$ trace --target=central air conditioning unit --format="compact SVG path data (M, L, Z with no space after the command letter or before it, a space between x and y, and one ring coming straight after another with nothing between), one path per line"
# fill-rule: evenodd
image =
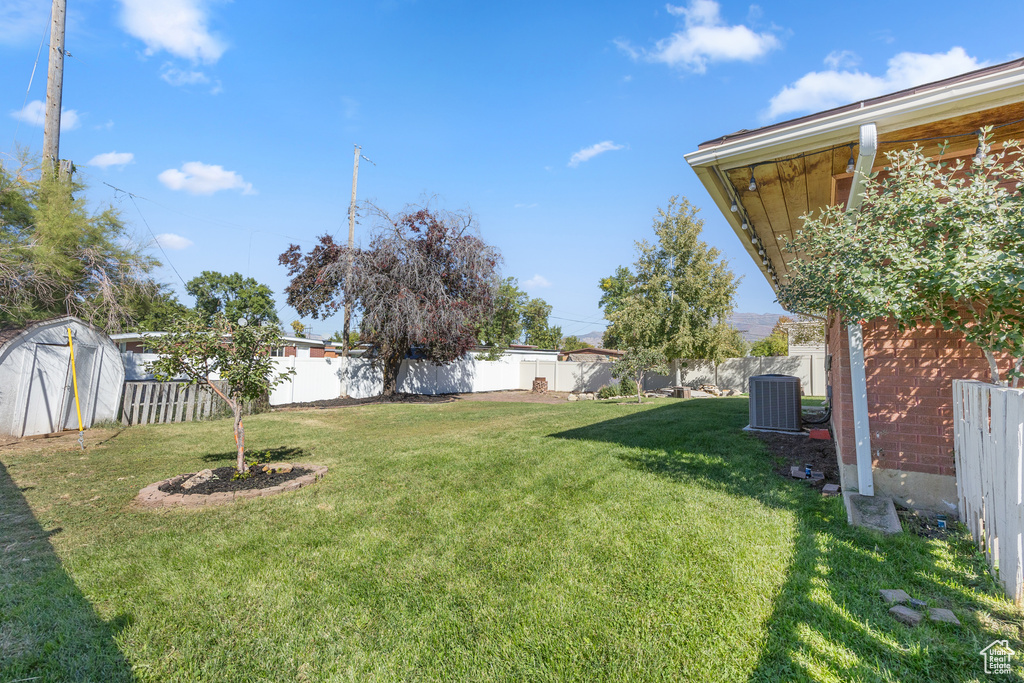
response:
M801 386L799 377L774 374L749 377L749 412L750 428L792 431L802 431L801 409Z

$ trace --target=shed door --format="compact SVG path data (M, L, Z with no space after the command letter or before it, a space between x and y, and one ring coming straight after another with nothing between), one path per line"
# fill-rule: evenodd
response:
M23 379L28 385L22 436L52 433L62 430L62 420L70 388L70 348L65 345L53 345L36 343L29 377Z
M99 381L93 377L93 366L97 353L97 347L93 346L81 345L76 342L74 351L78 385L79 397L83 427L88 428L92 422L91 418L97 394ZM75 402L72 378L68 378L69 388L65 403L63 429L78 430L78 417Z

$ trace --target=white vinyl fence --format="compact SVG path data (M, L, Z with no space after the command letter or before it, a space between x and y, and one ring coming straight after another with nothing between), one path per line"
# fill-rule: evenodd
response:
M781 374L799 377L804 395L821 396L826 395L826 380L823 356L810 356L732 358L718 365L707 361L681 361L687 364L681 370L681 385L694 386L701 384L713 384L722 389L729 389L743 393L748 393L748 381L751 376L766 374ZM546 377L550 391L596 391L614 381L611 375L611 363L597 362L563 362L537 360L521 362L520 367L521 380L518 389L530 389L535 377ZM644 382L644 390L654 391L673 384L673 377L659 375L647 375Z
M1021 543L1024 532L1024 410L1024 390L1006 388L971 380L953 380L955 453L960 516L970 529L975 540L985 552L990 566L1008 595L1020 605L1024 599L1024 548Z

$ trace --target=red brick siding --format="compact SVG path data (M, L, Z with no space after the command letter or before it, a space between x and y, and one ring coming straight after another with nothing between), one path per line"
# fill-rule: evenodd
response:
M962 335L933 327L925 327L899 332L893 320L877 319L863 325L869 418L873 463L876 468L892 469L955 476L952 416L952 379L990 379L989 367L980 348L964 341ZM849 347L846 329L833 317L829 324L828 351L832 355L833 429L844 463L855 464L856 459L850 385Z
M310 347L310 358L324 358L325 356L324 348L320 347Z
M285 357L296 357L296 346L285 346Z

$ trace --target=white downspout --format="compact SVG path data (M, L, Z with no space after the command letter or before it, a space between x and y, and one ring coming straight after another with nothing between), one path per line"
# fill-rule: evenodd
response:
M874 496L874 491L864 352L862 329L860 323L847 326L849 348L852 402L859 494L866 496ZM877 150L877 131L874 123L867 123L860 126L860 143L846 211L850 213L857 211L862 203L865 181L871 172Z

